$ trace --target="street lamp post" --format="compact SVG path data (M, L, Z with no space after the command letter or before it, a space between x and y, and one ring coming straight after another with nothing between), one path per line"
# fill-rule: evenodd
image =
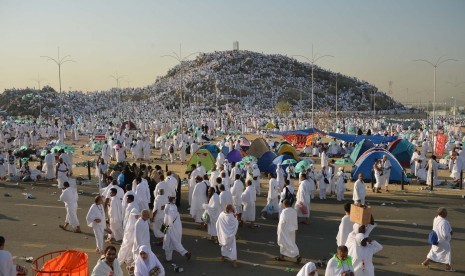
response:
M60 102L61 116L61 127L63 128L64 123L63 112L63 100L61 78L61 65L67 62L76 62L73 60L69 59L70 55L65 56L60 58L60 54L59 47L58 48L58 58L56 59L49 56L40 56L46 58L47 58L48 61L52 61L56 63L58 67L59 86L59 90L61 98Z
M424 59L417 59L413 61L416 62L424 62L432 66L433 68L434 73L433 78L433 87L434 85L433 94L433 112L432 127L433 145L433 154L434 156L435 138L434 130L435 126L435 120L436 96L436 75L437 67L442 64L449 61L459 61L455 59L444 59L443 60L444 56L442 56L434 63Z
M179 54L173 51L173 54L160 56L163 57L170 57L176 60L180 63L180 86L179 90L180 96L180 128L179 132L181 132L182 134L183 120L183 62L184 62L191 56L195 54L197 54L200 52L195 52L188 55L184 57L182 57L181 45L180 43Z
M312 54L311 58L301 55L294 55L294 56L303 58L307 60L311 65L311 79L312 83L311 88L311 113L312 127L314 127L314 66L317 61L325 57L335 57L331 55L323 55L319 56L316 54L314 54L313 48L313 44L312 46Z

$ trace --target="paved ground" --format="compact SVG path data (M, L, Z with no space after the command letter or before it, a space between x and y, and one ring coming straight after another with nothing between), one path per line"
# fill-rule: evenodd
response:
M443 275L442 266L433 265L431 270L420 267L419 263L423 260L428 251L427 236L431 228L435 210L441 205L449 208L449 219L454 230L452 246L453 264L459 273L465 273L465 263L459 258L465 254L465 200L460 196L465 193L461 191L434 192L419 191L417 187L410 187L408 194L397 190L389 193L375 194L368 193L368 201L373 207L373 212L379 226L372 233L372 237L385 247L374 259L377 275ZM85 216L93 200L92 193L97 191L94 185L77 186L83 193L80 197L78 214L84 234L65 232L57 227L64 222L65 210L62 203L57 201L60 191L50 183L38 185L34 187L24 184L0 183L0 234L7 238L6 248L16 257L15 262L29 266L22 257L37 257L51 251L74 248L87 252L89 256L89 268L92 269L98 257L94 252L95 242L91 229L85 225ZM183 224L183 244L193 255L192 261L186 262L182 256L174 254L174 262L184 267L183 275L218 275L218 271L225 275L295 275L301 266L288 262L277 262L272 259L279 253L279 248L276 244L276 219L258 220L260 229L239 228L238 250L239 266L234 270L229 263L222 263L219 258L220 248L206 239L206 231L200 231L187 214L186 193L187 189L183 186L183 200L181 209ZM315 261L324 258L330 258L336 247L335 240L340 218L343 214L342 204L331 198L324 201L316 199L311 204L311 225L299 225L297 240L301 254L305 260ZM260 197L257 201L257 212L261 210L265 204L265 197ZM162 249L153 244L152 248L159 257L164 258ZM21 193L31 193L36 199L26 199ZM167 275L175 275L167 265ZM324 269L319 269L320 275L324 274ZM345 197L351 198L350 191ZM12 197L4 197L7 192Z

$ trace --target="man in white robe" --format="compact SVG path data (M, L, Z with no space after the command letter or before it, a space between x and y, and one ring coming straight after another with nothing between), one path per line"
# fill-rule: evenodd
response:
M175 204L175 197L169 197L168 199L169 203L165 207L164 224L169 226L164 238L163 248L165 252L166 261L171 262L172 260L172 255L173 251L177 251L180 255L185 256L188 261L191 257L191 253L186 250L183 246L181 241L182 237L182 227L181 218L177 208Z
M294 208L291 208L290 204L287 200L283 200L284 208L279 217L279 221L277 229L277 243L280 248L280 255L274 259L280 261L284 261L285 257L292 258L296 258L296 263L301 263L301 258L299 254L299 250L295 242L296 232L298 230L298 226L297 213Z
M355 276L375 276L375 270L372 259L374 254L375 254L383 249L382 245L366 236L362 233L358 233L355 237L356 242L355 247L348 251L351 253L349 253L352 258L352 263L354 270Z
M67 226L70 225L75 229L74 232L77 233L82 233L79 225L79 221L77 217L78 199L78 194L75 188L71 187L68 182L64 182L63 185L64 187L61 195L60 196L60 201L64 202L66 210L66 217L64 225L59 225L59 227L66 231Z
M437 179L438 175L438 164L436 160L436 156L434 155L432 155L432 156L428 163L427 168L428 166L427 175L426 184L435 186L436 184Z
M140 215L140 213L138 205L135 201L135 198L133 194L128 194L123 197L123 204L125 200L126 202L126 204L122 205L123 213L123 231L125 230L126 226L129 221L130 215L133 209L134 210Z
M195 164L192 164L191 167L191 171L189 181L189 187L188 202L190 207L192 205L191 200L192 202L192 195L195 187L197 183L196 178L199 176L203 177L202 176L200 173L200 170L198 170Z
M134 259L133 248L134 244L135 226L136 222L140 217L140 212L136 208L132 208L128 215L128 220L124 229L124 234L122 243L117 258L120 265L125 263L129 266L133 264Z
M196 179L196 184L193 190L191 202L190 214L193 218L196 223L200 223L202 227L203 226L202 219L202 215L204 211L203 206L203 204L206 204L208 200L207 197L208 184L204 181L203 180L201 176L197 176Z
M279 193L281 191L284 186L284 170L282 169L282 165L280 162L277 166L276 173L276 178L278 185L279 189Z
M383 172L382 181L382 185L383 183L385 187L385 191L387 192L389 191L388 188L390 176L391 171L392 167L391 162L388 160L386 155L384 155L382 161Z
M348 248L345 246L339 246L337 249L337 253L328 261L325 273L325 276L354 276L354 269L352 263L352 258L348 254Z
M365 205L366 188L364 183L363 180L363 175L361 172L358 177L358 179L354 184L353 198L354 204L358 204Z
M148 209L145 209L141 211L141 217L136 221L134 231L134 243L132 248L133 256L134 261L139 253L138 250L142 245L146 245L150 247L150 226L149 228L150 220L150 214Z
M164 218L164 210L165 206L168 202L168 197L165 193L165 189L159 189L155 197L153 205L153 211L151 221L153 222L152 229L153 232L158 244L161 245L161 243L165 235L164 233L160 231Z
M220 183L219 188L220 193L219 198L221 209L221 211L225 211L226 210L226 206L230 204L233 205L233 201L231 192L228 189L227 191L225 187L222 183L221 185Z
M138 202L140 211L141 210L145 210L143 209L149 210L149 204L151 200L150 191L147 180L142 178L139 175L136 179L137 185L134 190L134 185L133 187L133 191L135 191L136 199Z
M437 214L433 221L433 229L436 233L438 238L438 245L432 245L431 249L428 254L426 260L421 264L424 266L428 266L431 261L439 263L442 263L446 265L446 271L455 271L451 266L452 257L451 254L451 244L450 244L453 232L450 223L446 220L447 214L446 208L442 207L438 209Z
M306 224L310 224L310 212L311 194L310 196L311 189L311 185L308 179L307 178L306 174L301 174L300 177L300 182L296 196L296 200L295 209L296 209L298 218L304 218Z
M242 200L241 196L244 190L244 186L242 181L240 179L240 175L236 175L236 178L233 185L231 189L231 193L233 201L233 204L235 211L236 216L241 226L242 226Z
M338 233L336 237L337 245L337 246L341 246L346 244L347 239L349 235L353 230L353 227L354 223L350 221L350 212L351 204L349 203L345 203L347 204L344 204L345 215L341 220L341 224L340 222Z
M232 205L228 204L223 212L219 216L216 224L218 235L218 241L221 247L221 254L223 261L226 257L232 261L233 267L237 267L237 258L236 239L236 235L238 228L238 220L234 216L234 209Z
M242 193L241 198L243 205L243 210L241 219L246 222L250 222L250 224L249 228L255 228L255 223L254 225L256 214L256 210L255 206L256 198L256 190L251 179L250 179L246 181L247 186L244 192Z
M107 238L110 242L112 237L115 241L122 241L124 233L123 230L123 216L122 201L117 195L117 191L115 187L110 190L110 205L108 211L110 227L112 234Z
M106 227L106 221L105 210L103 204L103 198L100 196L96 196L92 205L89 210L86 216L86 221L89 227L92 227L96 241L96 247L97 245L96 252L102 254L103 254L104 250L104 231Z
M211 237L212 240L216 241L217 237L217 233L216 224L218 217L221 212L221 207L218 194L215 192L215 188L211 187L208 190L208 195L209 199L208 204L203 204L203 207L205 210L209 215L209 222L207 222L207 227L208 233Z
M253 164L252 167L253 168L252 175L253 186L255 187L256 191L256 195L259 196L261 195L260 178L260 171L257 164Z
M58 184L58 188L62 189L64 187L63 184L68 181L68 177L69 169L67 165L63 160L62 158L59 158L59 163L56 164L55 171L55 176L57 180Z
M46 155L45 155L43 168L46 174L45 175L45 179L49 180L50 179L54 179L55 177L55 170L54 172L55 164L55 158L54 154L49 151L51 150L48 150Z

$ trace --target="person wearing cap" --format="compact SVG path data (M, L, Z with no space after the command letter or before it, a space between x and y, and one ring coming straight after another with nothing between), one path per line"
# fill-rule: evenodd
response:
M450 244L453 232L451 226L449 222L446 218L448 214L446 208L441 207L437 210L437 214L433 221L433 230L437 235L438 238L437 245L432 245L431 249L427 255L426 260L421 263L424 266L428 266L431 261L439 263L442 263L446 265L445 271L455 271L451 266L452 257L451 254L451 244Z

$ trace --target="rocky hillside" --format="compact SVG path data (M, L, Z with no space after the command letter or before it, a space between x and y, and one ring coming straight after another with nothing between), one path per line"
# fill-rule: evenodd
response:
M218 96L219 105L230 103L244 103L257 109L268 109L273 108L281 101L286 101L294 108L299 109L302 101L302 110L309 110L311 106L311 65L283 55L269 55L247 51L223 51L210 53L201 53L195 59L186 61L170 69L165 76L158 77L153 84L143 88L104 91L87 93L77 92L66 93L64 97L64 105L68 113L96 112L108 107L108 97L104 96L115 92L122 95L118 98L125 102L131 103L143 102L156 105L161 103L168 108L178 108L181 77L187 102L205 107L214 107ZM37 115L41 112L47 115L59 115L60 97L51 87L46 87L40 91L36 91L29 89L16 89L6 90L0 97L0 109L10 115ZM373 93L377 88L367 82L348 76L337 74L339 110L352 110L365 111L370 110ZM314 66L314 93L316 110L334 110L336 99L335 83L336 73ZM382 92L375 93L377 110L394 108L403 109L404 107Z

